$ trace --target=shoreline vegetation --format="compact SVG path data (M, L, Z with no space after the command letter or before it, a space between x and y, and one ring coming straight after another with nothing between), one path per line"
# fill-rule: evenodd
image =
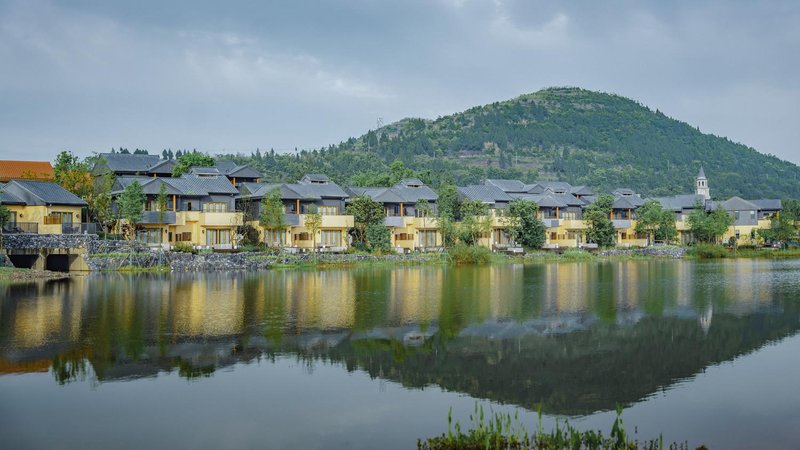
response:
M290 254L263 252L246 252L232 253L228 255L240 255L245 261L257 264L257 268L251 269L232 268L227 270L321 269L335 268L427 265L431 264L454 265L521 264L584 262L596 262L674 259L702 260L739 259L781 259L800 258L800 249L745 248L733 249L720 245L700 244L688 247L665 246L629 249L604 249L593 251L571 248L560 251L535 250L518 255L512 255L494 252L484 247L457 244L446 251L434 252L415 252L408 254L373 254L365 252L358 252L339 254ZM147 252L138 251L132 253L122 252L97 253L89 255L89 259L95 261L120 260L120 265L93 270L99 272L144 273L167 273L188 271L171 268L167 260L150 265L137 265L137 260L146 256ZM69 273L7 267L0 267L0 282L22 282L32 280L49 280L67 278ZM192 257L204 257L215 253L200 253ZM193 270L200 273L208 270Z
M446 434L424 440L419 439L417 445L418 450L487 450L492 449L515 450L686 450L692 449L687 442L678 443L674 442L665 447L662 435L655 439L640 441L626 431L622 418L622 408L617 406L617 414L608 437L602 431L588 430L581 430L572 426L567 420L562 423L557 421L554 429L548 432L543 430L541 407L538 411L537 431L530 433L520 421L518 415L498 413L490 409L489 414L485 414L483 407L476 403L473 413L469 416L470 422L469 429L463 429L458 421L453 424L452 407L448 414L448 429ZM708 450L705 446L700 445L696 450Z

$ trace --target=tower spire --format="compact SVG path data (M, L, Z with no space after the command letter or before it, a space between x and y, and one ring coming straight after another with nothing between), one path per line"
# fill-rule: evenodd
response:
M702 164L696 178L696 195L701 196L708 200L710 199L710 190L708 185L708 181L704 172Z

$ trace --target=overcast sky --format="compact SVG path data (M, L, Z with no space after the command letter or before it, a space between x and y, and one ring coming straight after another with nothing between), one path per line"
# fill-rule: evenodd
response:
M387 123L409 116L432 118L551 86L576 86L624 95L702 129L800 164L800 3L796 0L761 2L636 2L630 1L586 2L442 0L396 1L189 1L185 2L82 0L62 1L0 0L0 159L52 159L59 150L68 149L82 155L121 146L160 152L164 148L195 148L210 152L321 147L375 129L378 117Z

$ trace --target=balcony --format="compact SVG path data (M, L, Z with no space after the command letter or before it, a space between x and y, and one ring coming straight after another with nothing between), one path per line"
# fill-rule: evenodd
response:
M144 211L140 224L165 224L172 225L176 224L176 212L172 211L166 211L162 212L156 211ZM161 217L163 214L163 218Z
M632 227L632 221L628 219L613 219L612 222L615 229L628 229Z
M569 230L582 230L587 228L587 225L585 221L580 219L566 219L561 221L561 225L565 228Z
M5 234L38 234L38 223L34 222L10 222L2 226L2 232Z
M239 212L213 212L191 211L181 211L176 214L175 219L173 223L177 225L182 225L188 222L198 222L202 225L207 226L238 226L243 224L243 213Z
M558 228L559 226L560 220L556 218L546 218L542 219L544 224L546 228Z
M97 224L93 223L63 223L62 226L62 234L97 234Z

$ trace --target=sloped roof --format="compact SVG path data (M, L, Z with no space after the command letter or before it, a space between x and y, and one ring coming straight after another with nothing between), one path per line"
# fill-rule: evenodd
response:
M511 192L515 192L519 193L526 192L524 183L518 180L500 179L486 179L483 184L489 186L494 186L498 188L507 193Z
M558 192L560 191L566 193L571 193L572 187L569 183L561 181L540 181L528 186L527 192L534 193L542 193L546 191Z
M239 192L230 182L225 176L201 176L194 174L185 174L179 178L167 179L169 183L174 185L178 182L176 186L187 194L201 195L216 194L238 194Z
M612 205L612 209L634 209L644 203L636 204L633 200L638 197L626 197L616 197Z
M636 194L634 190L627 188L616 188L612 193L613 195L626 196L632 196Z
M248 165L239 165L235 162L231 160L217 160L214 167L219 170L219 172L229 177L235 177L233 176L248 178L261 178L262 174Z
M188 173L196 175L222 175L219 169L215 167L191 167Z
M148 172L154 173L171 175L173 169L176 164L176 160L162 160L150 168Z
M335 183L331 181L321 182L305 182L301 180L301 182L289 185L290 188L307 198L345 198L350 197L348 193ZM308 175L303 179L307 179Z
M561 201L556 194L550 193L539 194L517 193L511 193L510 196L516 199L523 199L533 201L541 208L564 208L568 206L565 202Z
M135 172L146 173L152 168L160 164L161 160L160 156L154 155L129 154L113 153L101 153L99 156L104 160L108 169L113 172Z
M26 180L13 180L7 184L5 189L29 205L64 205L85 206L88 204L82 199L53 182Z
M588 195L592 195L594 194L593 190L589 187L584 185L580 186L574 186L570 191L571 194L575 195L579 195L583 196Z
M305 174L301 180L302 181L320 183L325 182L329 182L330 178L323 174L316 174L310 173L312 174Z
M706 178L702 164L701 166L698 173L697 178Z
M9 181L15 179L53 180L54 176L54 170L50 163L46 161L26 161L0 160L0 181Z
M367 195L375 201L382 203L406 203L413 204L423 200L433 202L438 199L438 194L430 188L420 182L419 187L408 187L402 181L392 187L347 187L348 191L354 196L361 195ZM412 181L411 186L415 185Z
M663 209L678 212L684 209L692 209L698 201L701 205L705 205L705 198L701 195L689 194L687 195L680 195L674 196L653 198L652 200L658 201L661 205Z
M759 207L759 210L769 210L778 211L782 209L782 203L780 199L758 199L749 201Z
M0 204L13 205L24 205L25 203L23 200L11 193L5 190L5 183L0 183Z
M722 202L717 202L715 206L720 207L728 211L738 211L757 210L760 208L755 204L736 196L734 196L727 200Z
M493 185L470 185L465 187L458 187L457 189L460 194L467 199L480 201L484 203L494 204L498 202L509 202L514 199L504 191Z
M400 203L404 201L402 197L395 192L391 188L385 187L349 187L347 190L351 192L351 196L358 196L365 195L369 197L373 200L380 203Z

